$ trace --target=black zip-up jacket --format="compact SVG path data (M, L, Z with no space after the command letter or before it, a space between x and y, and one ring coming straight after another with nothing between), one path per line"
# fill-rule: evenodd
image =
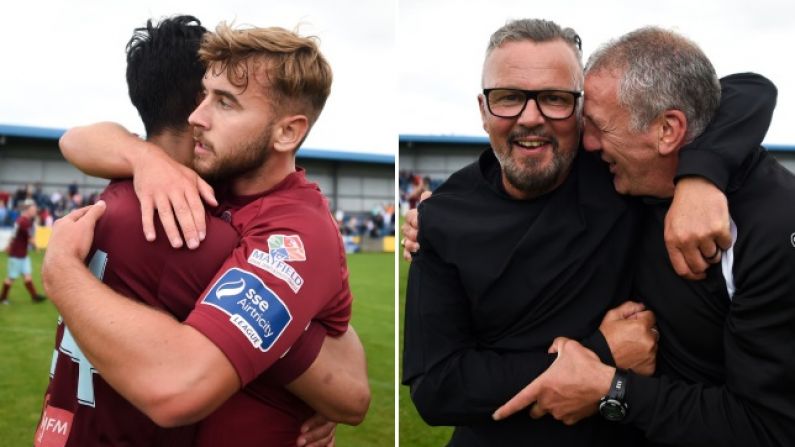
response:
M664 216L670 201L645 200L647 211L640 244L636 283L638 295L655 312L661 335L657 360L657 378L631 376L628 388L629 415L626 421L642 429L652 445L705 446L795 446L795 177L757 144L751 146L752 152L728 182L728 202L735 233L733 247L725 253L721 264L711 267L704 281L687 281L676 275L671 266L663 242ZM731 126L724 127L721 138L711 137L719 145L729 145L740 132L742 138L761 140L766 130L765 124L756 130L744 125L741 132ZM723 118L739 117L745 112L739 103L725 109Z

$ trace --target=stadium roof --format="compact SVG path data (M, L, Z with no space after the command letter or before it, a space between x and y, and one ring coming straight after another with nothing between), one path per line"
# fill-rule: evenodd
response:
M468 145L478 145L489 144L488 138L484 136L471 136L449 135L430 135L408 134L400 134L399 139L400 143L428 143ZM763 144L766 149L773 152L795 152L795 145L767 144Z
M371 163L382 164L394 164L395 159L394 155L330 150L306 148L299 149L298 156L301 158L334 161ZM51 128L29 126L0 124L0 137L5 136L28 138L35 138L51 140L57 140L65 133L66 129Z

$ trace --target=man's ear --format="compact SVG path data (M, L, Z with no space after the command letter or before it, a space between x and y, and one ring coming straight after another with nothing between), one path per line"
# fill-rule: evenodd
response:
M486 103L486 99L483 94L478 94L478 98L477 96L479 107L482 123L484 129L488 134L488 129L486 129L486 119L487 113L486 109L487 105Z
M684 145L685 137L687 130L687 119L685 115L682 111L675 109L669 109L662 113L659 135L658 146L659 155L666 156L676 152Z
M293 152L298 148L305 138L309 129L309 123L308 118L304 115L291 115L281 118L275 125L273 138L275 150L281 152Z

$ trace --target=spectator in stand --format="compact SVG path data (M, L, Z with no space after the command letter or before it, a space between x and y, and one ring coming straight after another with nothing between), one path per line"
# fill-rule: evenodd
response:
M6 224L7 219L8 215L8 211L6 207L6 202L4 199L0 198L0 227L5 226Z
M420 200L422 193L426 191L431 191L430 184L430 177L426 176L427 177L422 178L418 184L416 184L412 192L408 195L409 209L415 209ZM415 179L419 179L419 176L416 176Z
M78 185L76 181L73 181L68 187L68 196L70 199L72 198L79 193L79 189Z

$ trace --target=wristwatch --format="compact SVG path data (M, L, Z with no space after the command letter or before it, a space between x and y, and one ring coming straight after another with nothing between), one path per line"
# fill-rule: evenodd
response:
M616 368L609 393L601 398L599 406L599 412L606 420L616 422L623 420L626 415L628 410L628 406L625 400L627 389L627 371L619 368Z

